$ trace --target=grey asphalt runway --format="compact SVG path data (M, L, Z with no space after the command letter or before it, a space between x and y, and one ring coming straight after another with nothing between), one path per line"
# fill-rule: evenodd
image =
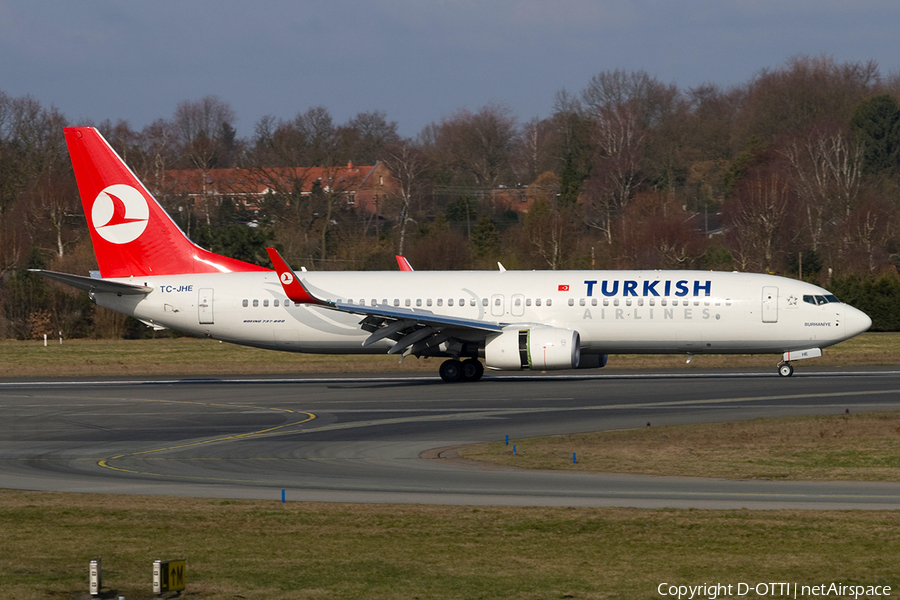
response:
M436 377L380 377L230 378L133 380L0 381L0 488L207 497L280 499L283 489L288 500L496 505L737 508L900 509L900 484L744 481L691 478L549 472L481 467L448 458L439 449L509 437L512 443L533 436L683 423L740 420L798 414L831 414L900 409L900 371L887 369L849 370L805 368L786 379L773 373L719 372L626 373L488 376L478 384L444 384Z

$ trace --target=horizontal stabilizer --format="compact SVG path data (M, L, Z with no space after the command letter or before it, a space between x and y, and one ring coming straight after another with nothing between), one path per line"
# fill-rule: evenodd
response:
M121 295L146 295L153 291L153 287L117 282L99 278L94 278L37 269L28 269L33 272L43 277L80 289L93 293L115 293Z

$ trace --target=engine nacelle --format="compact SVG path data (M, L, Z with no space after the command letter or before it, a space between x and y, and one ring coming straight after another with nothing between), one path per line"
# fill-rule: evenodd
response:
M512 328L487 338L485 346L485 363L487 368L498 370L510 370L533 369L545 370L578 368L580 360L580 336L577 331L543 326L518 329Z

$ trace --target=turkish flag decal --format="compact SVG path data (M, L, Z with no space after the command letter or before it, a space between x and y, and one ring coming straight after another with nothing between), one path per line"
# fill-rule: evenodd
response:
M569 291L569 285L563 284L562 284L558 286L558 291L562 291L565 292Z

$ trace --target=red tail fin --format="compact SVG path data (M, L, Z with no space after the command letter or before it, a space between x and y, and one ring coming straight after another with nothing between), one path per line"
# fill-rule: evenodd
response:
M250 271L264 271L268 269L215 254L198 247L189 240L107 142L94 128L84 127L65 127L65 135L95 252L102 277L116 277Z

